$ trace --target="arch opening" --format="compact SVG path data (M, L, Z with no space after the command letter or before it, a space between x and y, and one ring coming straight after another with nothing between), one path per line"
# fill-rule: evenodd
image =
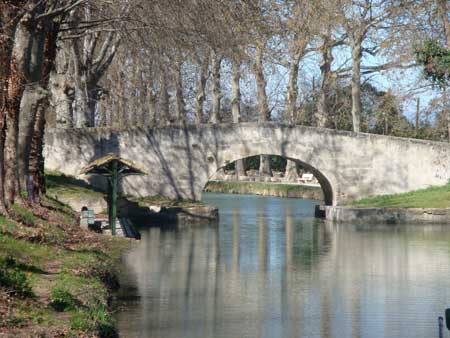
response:
M319 170L313 166L297 158L272 154L259 154L251 156L225 161L212 176L210 176L202 191L208 191L209 182L220 181L228 182L232 181L252 183L280 183L291 184L301 186L316 186L321 188L323 195L323 201L325 205L333 205L333 188L328 178ZM265 157L270 159L272 174L269 176L263 176L259 174L262 170L261 165L261 159ZM289 162L294 163L297 171L298 177L296 180L286 177L287 167ZM236 170L238 161L244 162L244 175L242 175Z

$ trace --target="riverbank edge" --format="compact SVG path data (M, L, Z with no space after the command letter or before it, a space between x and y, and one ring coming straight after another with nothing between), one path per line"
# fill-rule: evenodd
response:
M250 182L232 181L210 181L206 186L204 192L235 194L250 194L264 196L269 196L285 198L294 198L318 200L323 200L323 193L321 187L309 186L305 185L272 183Z
M132 247L132 240L101 235L79 228L77 215L70 207L50 198L46 198L46 207L51 211L43 217L36 216L19 206L14 207L15 217L21 221L12 221L0 216L0 293L0 330L0 335L25 337L44 336L89 337L117 337L118 333L113 314L112 301L119 287L118 280L122 254Z
M324 206L320 208L325 211L325 219L337 223L376 224L450 224L450 208L379 208L369 207L365 208L359 207L337 206Z
M203 224L217 224L219 220L219 212L217 207L204 204L199 202L187 201L183 200L173 201L160 197L137 198L131 197L120 197L118 200L118 211L119 217L128 217L134 225L141 226L163 226L167 225L174 226L193 226ZM107 207L106 199L102 196L74 196L54 195L53 197L62 203L69 205L75 210L80 210L84 205L96 213L106 213Z

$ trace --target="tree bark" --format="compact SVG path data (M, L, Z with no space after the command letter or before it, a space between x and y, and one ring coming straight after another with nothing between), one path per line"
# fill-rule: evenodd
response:
M263 59L263 46L258 46L256 51L255 64L254 66L257 89L258 114L258 122L261 123L266 122L270 120L270 112L268 106L266 90L266 82L264 74Z
M361 69L362 47L362 40L358 37L353 39L352 44L352 108L352 123L354 132L360 132L360 123L362 111L361 94Z
M254 64L257 89L258 111L258 123L262 123L266 122L270 120L270 112L268 106L266 90L266 82L264 74L263 55L263 47L260 45L258 45L256 50L255 65ZM260 155L260 167L259 169L260 177L267 176L272 176L272 173L270 163L270 159L268 155Z
M287 181L296 181L296 180L299 176L298 174L299 166L297 162L288 159L287 162L285 170L285 176L284 176Z
M169 124L171 119L170 118L170 106L168 88L166 71L164 69L161 71L160 80L159 106L160 114L159 124L163 126Z
M241 65L238 61L233 61L232 68L232 84L231 82L232 90L232 101L231 106L233 123L239 123L241 118L241 107L240 109L241 101L241 94L240 85L241 73L240 69Z
M175 76L176 98L177 111L176 122L184 124L186 121L186 117L185 102L183 92L182 66L183 61L182 60L179 56L176 62Z
M7 102L6 103L6 130L4 146L4 184L6 204L8 206L14 203L20 191L17 190L18 186L18 134L19 124L20 106L25 86L27 82L27 67L29 60L30 50L32 35L30 29L32 19L31 15L27 14L21 18L16 29L14 39L14 45L12 50Z
M33 184L33 198L32 202L36 203L40 201L40 196L46 192L45 185L44 162L43 150L44 146L44 136L46 120L46 111L48 110L50 103L49 95L47 94L39 102L36 109L34 126L32 131L29 152L28 174L31 175ZM59 32L59 23L55 24L52 22L46 22L47 33L44 46L44 58L42 68L42 75L40 81L41 88L48 88L49 86L51 73L53 72L57 53L57 40Z
M443 25L446 44L446 48L450 50L450 23L448 17L448 0L438 0L439 11L439 15L441 19ZM450 102L448 89L446 85L443 90L443 101L444 113L447 118L448 139L450 143Z
M323 43L321 49L322 60L320 66L321 73L321 77L316 111L315 122L315 126L325 128L328 126L330 113L329 110L329 91L331 76L331 65L333 60L332 49L330 44L329 37L325 38Z
M241 102L241 93L240 86L241 72L240 67L241 69L241 64L237 61L233 59L232 68L232 112L232 117L233 123L237 124L241 122L241 108L240 110ZM239 179L240 176L246 176L244 161L243 159L238 159L235 164L235 169L236 179Z
M290 63L290 67L289 80L286 95L286 116L288 124L295 124L297 121L296 111L297 109L298 87L297 83L299 70L299 63L301 58L304 54L304 48L301 47L294 53L293 58Z
M212 89L212 108L211 112L210 123L215 124L220 123L220 103L221 99L220 78L221 58L216 52L212 51L211 54L211 67L212 83L211 81Z
M449 10L448 7L448 0L438 0L439 10L439 14L441 18L444 29L444 33L446 41L446 45L447 49L450 49L450 23L448 17Z
M4 152L6 121L6 116L8 109L8 91L10 72L11 57L14 37L14 30L18 20L14 20L16 9L10 4L0 4L0 215L7 215L7 210L5 201L4 186L4 181L5 177L4 172Z
M203 61L199 66L199 74L197 79L196 90L196 104L195 119L197 125L201 124L203 120L203 107L205 100L205 89L208 76L209 62L209 55L207 55Z

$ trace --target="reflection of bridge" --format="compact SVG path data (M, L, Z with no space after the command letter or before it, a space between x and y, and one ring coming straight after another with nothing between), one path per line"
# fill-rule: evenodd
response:
M443 143L299 126L288 126L271 123L261 124L243 123L238 125L234 124L171 127L154 130L141 129L113 130L108 128L61 130L51 130L46 133L46 168L58 170L70 175L78 175L80 168L90 161L111 152L140 164L149 172L149 176L127 178L124 184L124 191L129 194L148 195L158 194L173 198L179 197L199 200L204 187L211 176L220 168L237 159L263 154L279 155L299 162L317 177L324 191L327 204L339 205L354 199L373 195L405 192L434 185L444 185L450 178L450 145Z

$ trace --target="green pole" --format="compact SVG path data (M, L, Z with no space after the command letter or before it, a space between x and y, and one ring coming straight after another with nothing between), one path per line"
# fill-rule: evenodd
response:
M110 211L111 216L110 223L112 235L115 236L116 234L116 225L117 205L117 201L118 179L118 163L115 159L112 163L112 167L111 188L111 213Z

